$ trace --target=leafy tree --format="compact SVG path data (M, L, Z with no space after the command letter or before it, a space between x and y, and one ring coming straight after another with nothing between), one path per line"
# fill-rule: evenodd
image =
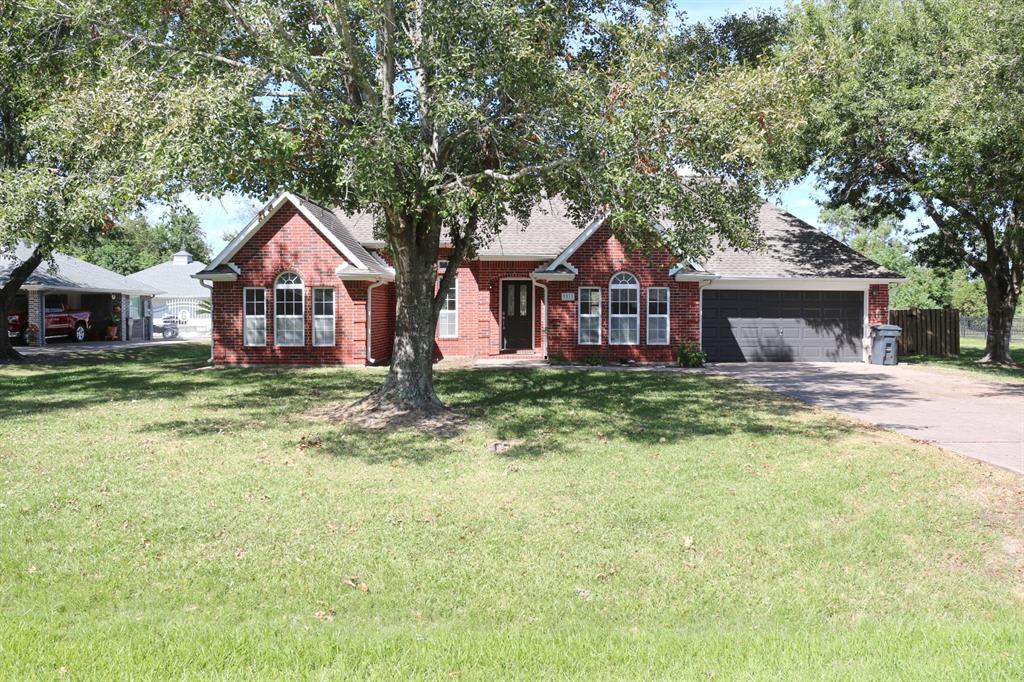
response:
M88 29L58 15L48 0L25 0L0 4L0 257L12 265L0 294L0 363L20 358L7 336L7 311L22 284L55 250L80 243L110 226L121 210L139 205L140 198L162 185L142 160L155 154L153 126L163 121L159 92L149 89L150 82L125 67L138 57L96 38ZM34 246L28 260L14 261L14 249L20 242Z
M209 260L210 252L197 216L190 211L175 209L158 221L155 225L151 224L143 214L135 215L119 222L110 229L103 232L87 244L71 251L72 255L122 274L127 275L169 260L173 254L183 249L189 252L197 259L204 262Z
M427 410L439 408L432 377L434 331L444 292L459 265L512 216L524 219L543 196L562 195L580 224L607 209L615 232L634 245L661 242L687 256L707 254L718 236L741 248L757 241L753 217L759 190L774 179L762 169L796 127L783 114L800 91L800 81L778 79L775 72L736 74L721 88L718 73L693 76L687 62L671 57L672 33L667 1L581 0L547 3L524 0L450 2L443 0L205 0L142 3L93 0L69 0L69 16L167 63L160 70L179 99L208 110L168 124L178 135L175 164L186 168L195 192L267 195L281 189L297 190L325 204L372 212L395 268L397 297L394 350L389 375L367 406ZM451 245L450 266L438 286L436 264L441 241ZM651 221L656 216L674 227L659 237ZM699 176L699 180L680 178L682 167Z
M890 291L890 306L897 309L956 307L966 314L978 314L978 299L974 295L981 286L980 310L984 311L984 284L979 280L969 280L966 269L933 268L920 264L916 255L912 231L905 230L894 217L876 219L870 215L865 216L848 204L832 209L824 209L820 214L823 230L883 266L906 277L907 281L892 285Z
M786 23L784 15L771 11L756 10L749 12L728 14L708 21L685 24L670 46L670 58L677 60L682 64L688 64L693 74L735 66L756 66L773 54L774 50L786 34Z
M968 267L984 281L989 325L983 362L1012 364L1009 352L1010 324L1024 277L1024 116L1024 6L1017 0L857 0L830 0L819 3L806 2L793 13L789 49L813 49L818 58L813 70L816 96L809 99L807 139L812 139L813 168L826 186L831 205L852 204L881 216L904 216L913 209L922 209L938 228L918 241L917 252L927 263L953 268Z

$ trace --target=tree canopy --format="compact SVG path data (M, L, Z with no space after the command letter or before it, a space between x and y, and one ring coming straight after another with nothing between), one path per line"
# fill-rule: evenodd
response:
M149 220L144 213L135 215L119 221L112 227L102 232L88 243L72 249L70 253L87 261L125 275L168 261L174 253L183 250L187 251L198 261L209 262L211 253L197 216L188 210L173 209L154 223Z
M1024 278L1024 123L1024 6L1014 0L861 0L857 1L804 2L791 16L793 28L781 63L797 63L785 55L794 50L814 51L814 96L808 97L806 140L811 168L823 182L831 207L848 204L877 217L898 216L920 208L937 228L918 240L917 251L929 264L969 268L985 282L990 326L985 360L1009 363L1009 326Z

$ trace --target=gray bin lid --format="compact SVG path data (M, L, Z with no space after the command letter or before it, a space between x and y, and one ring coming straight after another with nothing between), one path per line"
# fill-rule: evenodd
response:
M879 332L900 333L902 331L901 327L897 325L885 324L875 325L872 327L872 331Z

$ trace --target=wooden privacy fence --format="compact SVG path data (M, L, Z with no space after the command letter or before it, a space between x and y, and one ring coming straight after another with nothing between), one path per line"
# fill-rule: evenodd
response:
M907 309L889 311L889 323L902 327L902 333L898 342L898 354L903 355L926 355L947 356L960 354L960 312L955 309Z

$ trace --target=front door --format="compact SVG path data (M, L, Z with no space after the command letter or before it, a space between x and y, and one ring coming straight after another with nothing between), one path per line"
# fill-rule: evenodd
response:
M503 281L502 286L502 350L511 350L529 349L533 347L532 331L533 313L533 281L524 281Z

